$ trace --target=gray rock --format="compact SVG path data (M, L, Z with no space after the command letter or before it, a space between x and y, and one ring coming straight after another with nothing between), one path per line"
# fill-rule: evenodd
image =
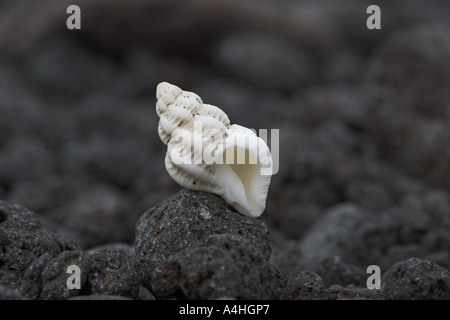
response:
M402 213L400 214L402 230L402 242L406 241L423 243L423 245L433 251L438 250L445 250L450 251L450 235L448 231L450 227L450 216L448 213L450 210L450 192L443 190L429 190L419 195L410 195L402 204Z
M215 58L226 70L247 81L257 86L278 90L295 90L309 81L313 76L312 59L309 54L295 44L273 35L254 33L239 33L225 38L219 44L216 50Z
M237 212L220 197L209 193L183 190L143 213L136 226L136 254L140 261L138 268L145 285L150 286L148 277L156 266L174 254L184 249L204 240L210 235L223 234L232 234L241 236L249 241L254 246L254 250L258 252L268 261L271 253L271 240L269 231L261 218L249 218Z
M338 121L327 121L309 130L299 130L291 139L280 141L287 146L294 138L296 148L280 146L280 153L285 158L281 174L285 174L285 184L281 186L279 197L286 198L294 204L298 204L321 207L325 209L342 202L353 202L367 208L377 210L384 209L395 204L404 193L412 189L417 189L418 182L400 173L398 169L387 163L377 160L377 149L373 139L364 133L359 133L350 126Z
M81 241L81 235L75 233L68 227L61 226L61 225L50 219L49 219L42 215L38 216L40 222L42 226L49 230L49 231L53 236L59 247L61 252L64 251L74 250L78 250L82 247L78 244L83 241Z
M0 285L0 300L22 300L23 298L20 293L6 286Z
M280 271L284 275L286 275L293 272L298 271L301 264L302 259L301 244L299 240L278 239L278 237L275 233L274 238L274 243L272 249L272 254L270 259L270 263Z
M30 265L25 272L21 283L20 290L21 294L28 299L39 299L43 287L42 278L42 273L52 259L52 256L47 253L41 256L33 261Z
M16 279L19 278L11 272L5 271L7 270L1 270L0 268L0 285L3 285L12 289L12 290L19 291L20 279Z
M285 249L297 263L298 268L311 270L320 275L327 286L334 284L345 286L349 284L364 286L367 278L365 271L368 266L374 264L379 266L383 272L395 263L413 257L418 257L424 259L448 250L448 229L450 225L448 221L448 209L450 205L448 194L442 191L426 191L419 189L422 193L413 192L404 196L400 205L390 207L390 209L382 212L372 212L352 204L344 204L333 207L309 230L300 243L300 253L292 254L299 250L293 242L290 250ZM439 254L439 262L448 266L448 255ZM275 256L278 249L274 247Z
M100 295L123 296L131 298L137 298L139 291L139 280L137 274L134 269L133 263L133 259L112 248L107 248L96 251L90 258L90 266L88 280L89 286L93 295Z
M348 264L343 261L338 256L326 258L322 261L317 269L317 273L322 277L324 283L327 287L335 284L343 286L350 285L365 286L368 275L363 268L353 265Z
M299 271L290 273L283 279L283 283L278 290L277 297L282 300L327 300L329 299L326 286L324 284L320 276L309 271Z
M398 238L397 234L398 228L397 221L393 220L391 216L373 213L351 203L347 203L333 207L324 215L320 221L311 228L302 240L301 247L302 256L301 269L309 269L317 273L322 267L323 260L338 256L347 266L342 265L335 271L353 274L348 268L348 265L353 265L365 269L367 266L375 264L380 266L381 269L387 268L384 254L391 245L396 243ZM334 268L324 268L331 271Z
M420 193L414 193L406 195L398 206L392 207L386 215L397 227L396 234L398 240L389 247L385 254L385 267L389 267L395 263L406 260L413 257L437 262L441 265L450 265L450 258L448 254L441 254L450 251L450 236L448 231L450 227L450 219L448 213L450 209L450 194L442 190L425 190ZM430 257L436 256L436 260Z
M430 299L435 300L439 299L446 300L450 299L450 271L440 266L433 262L414 258L393 265L382 277L382 290L387 299L398 299L419 300Z
M213 299L225 296L234 297L242 299L270 299L279 285L279 274L270 266L266 260L250 241L238 235L221 234L211 236L201 243L195 244L173 255L158 265L152 275L152 291L158 299L168 299L172 298L183 299Z
M328 293L331 300L384 300L384 296L382 290L376 289L360 288L362 287L350 286L345 287L338 285L333 285L328 288Z
M10 274L9 283L2 283L14 288L19 289L20 283L24 272L33 261L42 255L47 253L55 258L60 252L60 247L50 231L42 227L37 216L26 208L16 204L12 204L5 201L0 201L0 248L3 248L0 252L0 269Z
M60 249L61 252L66 251L77 250L81 249L79 245L76 241L71 238L71 234L69 232L68 234L62 233L66 230L61 230L62 232L61 234L52 230L49 228L50 233L53 235L54 239L58 245Z
M393 166L376 159L376 146L369 136L361 134L339 121L327 121L310 130L299 130L286 138L280 137L280 152L283 156L279 174L273 178L275 187L271 189L271 196L276 207L271 208L269 202L267 214L278 228L290 238L299 239L328 208L343 202L352 202L366 208L376 211L380 211L397 203L404 193L416 187L417 183L402 174ZM294 140L295 148L291 147Z
M139 288L139 293L137 299L138 300L156 300L155 296L147 289L143 286L141 285Z
M122 254L123 255L127 257L131 257L135 256L135 250L134 246L131 245L126 243L122 243L118 242L120 243L111 243L91 248L85 251L86 255L91 256L92 256L98 252L107 249L111 249Z
M49 262L41 274L42 280L42 289L40 299L47 300L56 300L67 299L71 297L84 294L88 289L86 286L86 282L89 272L89 260L82 251L64 251L55 258L49 261ZM80 281L81 289L69 289L67 285L67 280L73 274L67 273L67 268L72 265L80 267Z

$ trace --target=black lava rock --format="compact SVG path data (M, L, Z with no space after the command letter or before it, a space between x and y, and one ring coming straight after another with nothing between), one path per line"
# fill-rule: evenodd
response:
M133 266L133 260L123 254L117 250L110 248L106 248L95 252L90 259L91 260L88 280L90 288L93 294L98 295L124 296L131 298L137 298L139 291L139 280Z
M300 240L288 240L281 234L275 230L271 233L273 239L272 254L271 253L270 263L280 271L285 276L290 273L298 271L298 268L302 259L301 244Z
M127 257L134 257L135 255L135 250L134 246L126 243L122 243L118 242L120 243L111 243L91 248L85 251L85 252L88 256L92 256L98 252L101 251L108 249L111 249L122 254L123 255Z
M20 290L21 294L28 299L38 299L42 291L43 286L42 279L42 273L52 259L52 256L47 253L41 256L33 261L30 265L25 272L21 283Z
M63 299L67 299L74 296L84 294L88 289L86 286L86 282L89 272L89 260L82 251L64 251L54 259L50 260L41 275L42 281L42 290L40 295L40 299L48 300ZM73 274L67 272L69 267L73 265L80 267L80 289L75 288L70 289L67 284L67 280Z
M327 287L335 284L343 286L353 284L351 285L365 286L368 275L363 269L357 266L348 264L343 261L337 256L333 257L327 258L321 261L320 265L317 270L317 272L322 278L324 283Z
M353 265L364 269L373 264L379 265L382 270L390 265L385 266L385 253L391 245L397 242L398 223L392 217L368 211L359 206L349 203L333 207L323 216L319 222L312 227L301 241L302 260L300 265L304 269L310 269L318 273L321 269L326 272L335 271L341 274L336 276L326 275L330 279L340 279L346 283L350 280L349 276L355 275L355 282L360 282L360 272L355 273L349 270L349 265ZM332 261L338 255L344 264L337 267L327 266L326 260ZM352 267L354 272L357 268Z
M21 279L25 271L32 262L37 258L47 253L52 257L56 257L60 252L60 247L51 232L42 227L37 216L26 208L16 204L12 204L5 201L0 201L0 270L11 275L5 284L5 278L1 277L2 283L13 288L19 289Z
M278 290L277 294L277 298L284 300L300 300L304 299L309 300L327 300L329 299L326 286L324 284L320 276L309 271L299 271L290 273L283 279L283 283Z
M136 254L139 260L139 272L144 281L144 285L150 286L148 277L159 264L174 254L203 240L212 235L221 234L232 234L241 236L249 241L260 255L269 261L271 250L271 240L268 229L261 218L249 218L237 212L220 197L210 193L182 190L168 199L153 207L143 214L137 224L136 231Z
M176 298L181 299L213 299L223 297L231 297L239 299L268 299L272 297L274 290L278 287L280 278L277 272L270 266L265 258L254 246L251 242L238 235L223 234L211 236L203 242L193 245L171 256L156 267L152 275L152 290L156 297L162 299Z
M382 290L387 299L402 299L415 300L430 299L434 300L439 299L446 300L450 299L450 270L441 267L435 263L430 261L412 258L394 265L382 276Z

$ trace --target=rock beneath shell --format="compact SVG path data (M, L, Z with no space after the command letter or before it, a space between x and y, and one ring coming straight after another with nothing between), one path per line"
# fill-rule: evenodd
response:
M134 246L131 245L126 243L116 242L118 243L111 243L94 247L87 250L85 252L88 256L92 256L97 253L97 252L107 250L105 249L110 249L120 253L125 256L127 257L131 257L135 256L135 251Z
M239 235L251 243L253 247L264 259L269 260L271 252L271 240L268 228L261 218L250 218L237 212L220 197L210 193L187 190L183 190L146 211L139 220L136 227L136 254L139 260L138 270L145 286L151 286L149 277L155 268L166 259L188 247L205 240L212 235L224 234Z
M275 289L279 284L279 275L255 247L252 243L241 236L225 234L211 236L203 242L196 244L177 253L161 263L154 271L152 275L152 290L158 299L215 299L227 296L235 297L239 299L270 299Z
M450 271L440 266L433 262L416 258L412 258L394 265L382 276L382 290L387 299L414 300L430 299L435 300L446 300L450 299Z
M297 240L287 240L276 232L272 233L274 241L273 240L272 254L270 259L270 263L280 271L284 275L294 272L298 271L298 267L302 261L301 242Z
M137 300L156 300L155 296L147 289L143 286L141 285L139 289L139 291L138 295Z

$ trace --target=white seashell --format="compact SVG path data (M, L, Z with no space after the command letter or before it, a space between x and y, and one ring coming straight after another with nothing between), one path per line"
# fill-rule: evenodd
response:
M258 217L263 213L271 178L272 160L269 149L265 142L251 130L235 124L231 125L227 115L216 106L204 104L199 96L191 92L184 91L177 87L166 82L162 82L157 87L156 98L157 96L156 110L160 119L158 129L161 140L168 145L165 161L166 168L170 176L183 187L194 190L210 192L219 195L229 204L242 214L252 217Z

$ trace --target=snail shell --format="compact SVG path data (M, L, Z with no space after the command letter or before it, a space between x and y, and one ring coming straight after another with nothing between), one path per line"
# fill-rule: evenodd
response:
M242 214L252 217L258 217L263 213L271 178L272 160L267 144L251 130L242 126L230 123L228 116L218 107L203 103L200 97L194 93L182 90L178 87L163 81L157 86L156 99L157 97L156 110L160 119L158 127L158 132L161 139L168 146L165 161L165 166L170 176L178 183L184 187L193 190L211 192L220 196Z

